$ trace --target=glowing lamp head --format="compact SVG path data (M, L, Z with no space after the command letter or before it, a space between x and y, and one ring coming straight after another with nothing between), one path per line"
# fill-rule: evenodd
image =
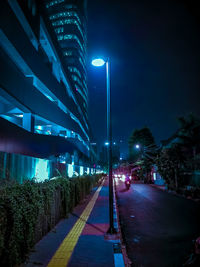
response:
M105 62L103 59L99 58L95 59L92 60L92 65L97 67L101 67L102 66L106 63Z
M139 146L141 145L137 144L135 145L136 149L139 149L141 147Z

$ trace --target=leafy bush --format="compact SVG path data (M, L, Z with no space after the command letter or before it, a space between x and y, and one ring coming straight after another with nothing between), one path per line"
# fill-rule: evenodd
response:
M61 177L57 179L41 183L36 183L32 181L27 181L23 184L13 183L4 183L0 188L0 260L1 266L13 266L24 261L27 254L36 242L40 240L49 230L53 228L60 219L67 216L80 201L86 196L101 177L100 175L69 179Z
M184 180L182 179L181 172L185 163L185 158L180 146L176 144L175 144L169 148L162 149L162 150L157 157L156 162L158 169L158 171L165 181L169 186L170 187L171 185L173 189L177 189L179 187L183 185Z

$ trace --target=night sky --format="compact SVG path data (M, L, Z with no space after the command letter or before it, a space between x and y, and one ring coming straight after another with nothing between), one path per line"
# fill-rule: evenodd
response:
M158 144L160 140L166 139L172 135L178 127L177 117L193 112L200 117L200 77L199 73L200 61L200 34L198 17L200 10L193 0L184 1L166 0L158 1L138 0L134 1L120 0L88 0L88 65L89 103L89 114L94 136L101 146L106 139L106 92L105 67L97 68L91 66L89 60L96 56L109 56L111 61L112 116L113 120L113 141L122 141L121 146L123 157L128 151L127 141L133 129L149 126Z

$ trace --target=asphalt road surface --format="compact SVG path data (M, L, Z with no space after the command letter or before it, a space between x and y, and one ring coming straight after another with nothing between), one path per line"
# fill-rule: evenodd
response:
M190 252L192 245L192 240L200 236L200 204L188 199L165 192L150 185L140 184L132 184L130 190L126 190L123 182L119 181L117 188L118 204L123 237L126 244L128 257L132 262L132 266L142 266L163 267L168 266L172 267L181 266Z

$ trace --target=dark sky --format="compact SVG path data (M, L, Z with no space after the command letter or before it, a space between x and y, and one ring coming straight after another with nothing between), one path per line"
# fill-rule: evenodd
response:
M198 17L200 12L197 4L191 0L186 1L166 0L159 1L139 0L131 1L123 0L88 0L88 58L89 104L89 115L94 135L100 146L106 139L106 97L105 68L95 68L89 64L89 59L96 56L109 56L111 60L111 79L112 101L113 131L113 141L123 140L121 147L123 155L128 151L127 141L133 129L149 126L157 142L168 137L174 133L178 126L177 117L193 112L200 116L200 77L199 73L200 61L200 34Z

